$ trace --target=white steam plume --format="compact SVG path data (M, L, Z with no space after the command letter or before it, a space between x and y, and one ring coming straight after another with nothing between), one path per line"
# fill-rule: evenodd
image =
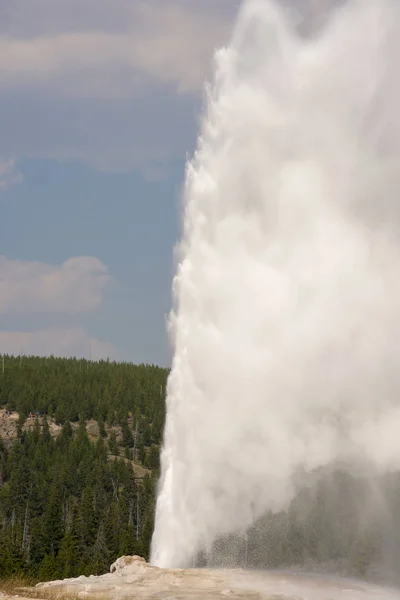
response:
M400 50L400 3L393 0L353 0L339 7L320 31L303 38L281 6L271 0L250 0L244 3L229 47L216 53L214 78L196 154L188 166L184 199L184 230L174 288L175 308L170 320L175 352L168 388L167 417L151 562L163 567L186 566L201 549L209 549L217 537L232 532L244 532L265 510L283 510L294 495L293 476L298 469L312 470L339 460L348 465L367 463L380 472L400 468L400 165L400 80L397 73Z

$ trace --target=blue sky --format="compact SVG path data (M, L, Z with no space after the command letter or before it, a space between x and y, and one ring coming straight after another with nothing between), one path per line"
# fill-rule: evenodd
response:
M170 351L165 329L165 318L170 308L174 245L179 235L179 208L186 153L193 153L199 121L203 81L208 77L213 50L226 42L238 4L233 0L32 0L0 0L0 353L16 353L70 355L169 364Z

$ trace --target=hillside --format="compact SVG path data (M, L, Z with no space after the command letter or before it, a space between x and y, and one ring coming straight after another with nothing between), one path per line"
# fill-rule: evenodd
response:
M153 447L153 453L148 448L140 446L140 439L133 427L133 417L128 417L127 421L133 443L132 447L126 444L124 437L124 428L119 425L110 426L104 425L101 436L99 422L93 419L86 422L85 426L89 440L94 443L102 437L106 443L108 451L108 460L114 460L122 456L127 464L131 465L135 477L142 478L158 467L159 453L159 447ZM43 415L30 414L21 426L21 416L15 411L11 413L4 408L0 408L0 436L6 448L10 449L15 441L25 434L31 432L37 427L42 433L44 425L48 426L51 437L56 438L61 435L63 427L59 424ZM78 429L79 423L69 423L74 434ZM142 464L140 461L138 449L141 450Z
M165 413L164 393L168 371L152 366L31 357L6 357L0 371L0 577L21 574L47 579L103 572L119 555L137 553L147 556L152 532L156 482L158 477L159 453Z

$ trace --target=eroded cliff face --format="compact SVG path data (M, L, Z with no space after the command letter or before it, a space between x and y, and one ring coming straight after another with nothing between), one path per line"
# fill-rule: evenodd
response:
M110 600L119 599L156 600L214 600L221 598L256 600L295 600L299 598L308 600L399 600L400 590L380 588L361 582L349 580L301 575L289 572L262 572L241 570L163 569L150 565L142 558L137 556L123 556L111 565L110 572L101 576L81 577L38 584L35 588L26 588L16 591L12 596L0 593L0 600L23 600L42 598L46 599L79 598Z

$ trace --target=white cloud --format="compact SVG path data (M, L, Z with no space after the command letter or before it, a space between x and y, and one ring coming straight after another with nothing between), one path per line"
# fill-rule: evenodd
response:
M193 147L202 86L210 70L214 48L225 43L238 2L231 0L75 0L1 0L0 8L0 155L23 159L79 160L90 164L101 170L124 171L138 168L148 173L169 171L172 162L183 159L187 150Z
M3 0L0 5L0 156L11 156L19 160L29 158L84 161L101 170L124 171L138 168L146 172L154 172L154 168L169 172L171 163L184 157L187 150L193 146L202 85L209 72L214 48L225 42L236 3L231 0L114 0L31 0Z
M98 30L75 31L71 30L26 38L7 35L0 35L0 83L8 87L54 80L64 95L82 97L93 96L117 98L130 96L149 79L164 84L172 84L180 93L195 92L200 90L206 77L214 48L224 42L228 31L226 20L217 14L200 11L193 6L185 6L166 1L162 5L157 3L132 3L129 24L124 24L124 31L107 31L105 27Z
M5 189L15 184L22 182L23 178L22 174L18 170L16 166L15 161L10 159L11 160L0 160L0 191Z
M88 257L77 257L69 259L61 265L55 266L48 264L34 261L26 262L11 260L4 256L0 256L0 314L25 314L49 312L72 314L93 310L100 306L104 288L111 278L106 266L96 258Z
M0 315L5 315L9 321L15 314L26 318L41 315L47 322L54 314L67 316L94 310L100 306L104 289L111 277L105 265L94 257L74 257L59 265L52 265L35 261L26 262L9 259L0 255ZM69 356L80 356L93 359L106 358L116 359L120 358L118 350L113 344L89 336L81 326L68 326L57 322L56 326L27 331L10 331L0 330L0 353Z
M82 357L93 360L106 359L116 360L120 358L118 349L111 343L107 342L88 336L86 332L80 328L64 329L51 328L32 332L9 331L0 331L0 354L10 354L17 355L21 353L27 355L37 355L44 356L53 355L61 357L69 357L71 356Z

